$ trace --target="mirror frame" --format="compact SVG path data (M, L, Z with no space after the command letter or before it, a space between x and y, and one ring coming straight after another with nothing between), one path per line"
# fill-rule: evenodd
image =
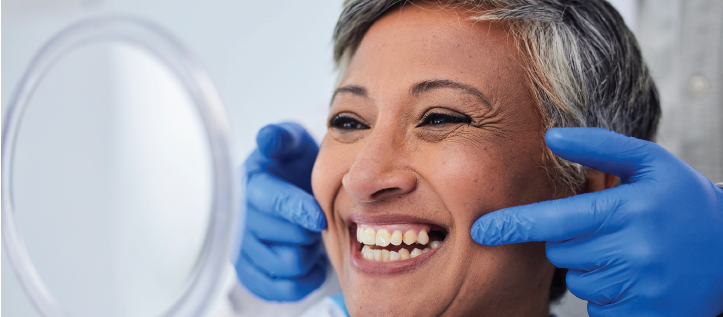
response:
M148 53L166 66L181 82L189 95L202 122L211 154L212 172L212 201L209 225L199 258L181 296L160 316L198 316L203 314L221 290L225 269L240 243L240 234L236 235L236 225L241 226L237 206L245 206L240 203L243 183L239 181L233 167L229 124L222 102L210 77L197 58L168 32L153 23L139 18L118 16L114 17L92 18L71 25L50 39L34 58L22 77L11 98L3 121L2 142L2 233L4 247L19 281L35 307L42 316L69 316L44 284L29 256L15 222L12 186L12 171L15 147L24 112L35 89L48 71L64 56L75 49L92 43L107 42L120 42L133 45Z

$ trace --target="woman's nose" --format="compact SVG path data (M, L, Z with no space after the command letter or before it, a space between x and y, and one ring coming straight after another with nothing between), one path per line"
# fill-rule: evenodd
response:
M393 138L381 136L372 136L367 142L349 171L342 179L342 183L348 193L357 200L364 202L378 201L389 197L403 195L413 191L417 185L417 179L414 173L410 170L405 162L400 145L395 144Z

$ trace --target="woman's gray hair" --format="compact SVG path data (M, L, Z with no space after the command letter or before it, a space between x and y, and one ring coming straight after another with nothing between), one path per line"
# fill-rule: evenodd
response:
M528 83L539 107L545 129L552 127L599 127L644 140L654 140L661 111L656 87L643 60L637 42L619 14L610 4L602 0L438 0L439 5L465 8L478 14L471 19L479 21L501 21L507 24L522 53L524 66L528 74ZM389 10L414 1L404 0L346 0L334 33L334 56L337 68L342 75L370 26ZM576 192L583 192L586 174L582 166L559 158L548 150L545 158L551 176Z

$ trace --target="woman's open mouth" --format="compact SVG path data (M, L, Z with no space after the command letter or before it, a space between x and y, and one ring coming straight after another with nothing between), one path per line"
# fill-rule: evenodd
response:
M349 227L351 240L351 264L359 270L371 273L381 273L385 274L396 273L413 269L421 265L433 256L436 250L442 246L448 234L447 230L439 225L416 222L391 222L392 219L384 219L384 222L358 219L361 221L353 221Z

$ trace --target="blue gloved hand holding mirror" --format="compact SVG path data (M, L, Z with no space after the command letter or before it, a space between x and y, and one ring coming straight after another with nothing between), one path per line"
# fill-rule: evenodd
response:
M328 263L324 255L320 231L326 228L326 220L311 192L311 171L318 152L318 147L313 139L300 125L293 123L283 123L276 125L270 125L261 129L256 137L258 148L245 161L244 178L247 182L246 228L240 255L235 264L239 280L251 291L263 299L281 301L294 301L299 300L320 286L325 280Z

